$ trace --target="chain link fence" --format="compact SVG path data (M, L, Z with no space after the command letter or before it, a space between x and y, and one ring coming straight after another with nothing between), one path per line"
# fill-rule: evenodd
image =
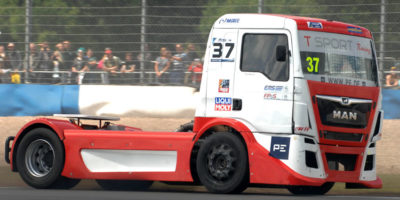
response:
M50 1L26 0L13 3L6 1L0 2L0 70L0 82L5 83L75 84L126 84L130 85L141 84L169 84L198 86L201 79L202 61L209 31L214 21L220 16L226 13L275 13L322 18L350 23L363 26L369 29L373 34L380 63L380 70L387 73L400 70L400 65L396 68L391 68L400 62L400 2L393 0L334 0L224 0L216 1L208 0L190 1L168 0L138 0L134 1L120 0L108 0L96 1L92 0L76 1L56 0ZM189 55L183 60L179 60L183 53Z

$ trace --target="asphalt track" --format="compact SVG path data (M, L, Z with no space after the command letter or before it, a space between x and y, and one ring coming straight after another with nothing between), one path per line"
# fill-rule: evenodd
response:
M248 193L229 195L213 194L202 192L195 192L181 191L177 190L173 191L152 190L148 191L115 191L93 190L40 190L24 187L0 187L0 199L3 200L111 200L137 200L207 200L256 200L260 199L265 200L288 200L286 199L307 200L321 199L342 200L340 199L351 200L400 200L400 197L356 195L335 195L313 196L295 196L288 194L270 194Z

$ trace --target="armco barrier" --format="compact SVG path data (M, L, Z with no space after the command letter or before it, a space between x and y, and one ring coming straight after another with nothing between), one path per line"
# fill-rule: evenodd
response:
M124 117L172 117L176 118L187 117L193 117L198 101L198 94L194 88L189 87L167 86L139 86L85 85L37 85L33 84L29 85L21 84L0 84L0 116L31 116L61 114L76 114L101 115L114 115Z
M195 109L198 103L198 93L195 89L190 87L170 86L117 86L109 85L105 86L89 85L80 85L79 102L79 109L81 114L96 115L113 115L131 117L169 117L173 118L192 117L194 116Z
M79 86L75 85L41 85L9 84L0 84L0 116L25 116L48 115L59 113L70 113L74 114L79 113L78 104Z
M384 118L387 119L400 119L400 90L390 89L383 89L382 92L383 98L382 103L382 107L384 111Z
M30 116L60 114L74 114L103 115L114 115L124 117L172 117L177 118L194 116L195 109L199 101L198 93L194 88L173 86L140 86L86 85L50 85L0 84L0 116ZM386 89L382 89L383 99L382 105L385 119L400 119L400 90Z

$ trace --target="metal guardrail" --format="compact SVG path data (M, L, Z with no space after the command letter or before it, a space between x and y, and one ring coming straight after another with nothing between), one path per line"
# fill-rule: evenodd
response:
M162 77L160 78L156 77L156 72L151 71L145 72L117 72L95 71L76 72L66 71L35 71L31 72L21 71L0 70L0 83L23 83L30 84L28 83L43 84L97 84L106 85L110 84L125 85L179 85L176 82L183 83L181 85L186 85L195 87L199 87L201 78L202 72L183 72L184 75L174 83L172 84L169 83L168 77ZM144 73L144 79L140 78L140 73ZM165 72L169 76L172 72ZM28 72L28 76L24 75Z

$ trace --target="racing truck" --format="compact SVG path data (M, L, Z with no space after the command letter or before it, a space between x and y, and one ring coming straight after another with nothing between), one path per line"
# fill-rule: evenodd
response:
M104 189L122 188L132 190L149 188L154 181L178 184L204 185L208 191L216 193L239 193L252 186L263 187L284 187L294 194L326 194L336 182L344 182L347 188L382 188L382 182L376 173L376 143L381 137L383 114L381 107L381 93L375 48L371 32L365 28L355 25L329 20L274 14L225 14L215 21L209 35L204 61L204 68L194 120L190 123L182 125L177 131L165 132L144 131L138 128L112 123L116 117L76 115L60 115L70 119L40 118L27 123L16 135L8 138L6 144L5 158L14 172L18 172L26 183L35 188L72 188L82 179L94 179ZM97 120L96 124L85 123L89 120Z

